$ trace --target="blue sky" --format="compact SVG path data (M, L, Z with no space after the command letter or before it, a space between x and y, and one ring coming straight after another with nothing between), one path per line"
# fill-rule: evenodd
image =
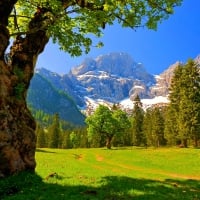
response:
M50 42L46 47L44 52L40 55L37 63L37 67L44 67L52 71L61 74L67 74L71 68L81 63L86 57L90 57L94 58L102 54L106 54L112 52L124 52L129 53L136 62L141 62L149 73L158 74L162 72L172 64L178 61L186 62L190 58L194 58L198 55L200 55L200 0L183 0L182 6L176 8L174 14L170 16L168 20L163 21L158 27L158 31L154 31L142 28L135 31L129 28L121 28L118 24L109 27L107 26L104 32L104 36L100 40L104 43L104 47L100 49L93 47L88 55L84 55L80 57L70 57L67 53L60 51L58 45L53 44Z

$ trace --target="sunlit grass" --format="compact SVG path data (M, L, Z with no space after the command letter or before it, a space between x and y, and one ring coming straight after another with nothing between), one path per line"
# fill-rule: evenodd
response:
M0 199L7 200L37 200L52 200L56 199L71 200L118 200L141 199L155 200L181 199L195 200L200 199L200 149L164 148L155 149L153 148L127 148L107 150L103 149L74 149L70 150L48 149L38 149L36 153L37 164L36 175L24 174L9 178L5 181L0 181Z

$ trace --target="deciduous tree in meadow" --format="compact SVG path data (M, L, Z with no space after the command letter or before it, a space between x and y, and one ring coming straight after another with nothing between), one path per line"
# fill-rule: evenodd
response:
M109 107L103 105L99 105L99 106L94 113L86 118L86 122L88 125L88 132L89 138L93 136L94 135L98 134L102 137L106 139L106 147L111 150L111 143L114 136L118 137L117 136L129 130L130 126L130 123L128 118L125 112L119 109L112 110L108 108Z
M133 29L143 26L152 29L156 29L158 23L167 18L173 11L174 7L180 5L181 0L128 0L124 1L118 0L0 0L0 176L3 177L20 171L27 170L34 171L36 165L35 158L36 137L34 132L36 127L35 121L27 107L26 100L26 96L30 81L33 75L36 62L39 55L44 49L50 38L55 42L59 43L60 47L71 55L76 56L80 55L84 52L89 52L92 42L89 37L93 34L98 37L102 35L102 29L116 22L120 23L124 27L132 27ZM10 49L6 50L11 43ZM101 46L100 42L97 46Z

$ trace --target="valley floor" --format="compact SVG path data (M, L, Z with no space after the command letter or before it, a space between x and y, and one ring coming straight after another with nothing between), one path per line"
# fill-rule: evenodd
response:
M2 200L9 200L13 199L18 200L32 199L49 200L59 199L74 200L78 199L85 200L127 200L132 199L164 200L172 199L176 200L180 199L191 200L200 200L200 150L189 148L185 149L179 148L164 148L156 149L150 148L148 149L134 148L122 148L109 150L105 149L73 149L69 150L49 149L38 149L36 153L37 164L36 175L19 175L13 178L16 186L18 178L22 181L17 191L10 195L2 195ZM10 181L7 188L14 183ZM0 195L4 193L0 191ZM22 183L24 179L24 184Z

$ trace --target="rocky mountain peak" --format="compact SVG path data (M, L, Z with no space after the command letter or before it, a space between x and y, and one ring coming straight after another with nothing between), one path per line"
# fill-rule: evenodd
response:
M71 73L76 76L85 74L90 72L98 74L98 72L102 72L103 71L109 74L111 74L117 76L124 77L128 78L128 77L132 78L133 77L138 79L145 78L145 76L149 76L142 64L140 63L135 62L131 56L129 54L125 53L108 53L110 54L101 55L94 59L90 58L85 59L81 65L77 66L71 70Z
M88 58L84 60L81 64L73 68L68 74L61 76L55 73L49 71L45 69L41 69L36 72L41 75L51 83L53 87L68 94L79 107L85 108L87 99L91 99L97 102L100 100L109 102L114 103L118 103L125 99L133 100L137 94L142 99L147 99L147 100L156 98L156 100L161 99L167 99L168 94L171 81L175 69L181 62L177 62L173 64L166 70L162 73L155 76L147 72L142 64L135 61L129 54L125 53L112 53L98 56L97 58ZM200 64L200 56L197 56L196 61Z

